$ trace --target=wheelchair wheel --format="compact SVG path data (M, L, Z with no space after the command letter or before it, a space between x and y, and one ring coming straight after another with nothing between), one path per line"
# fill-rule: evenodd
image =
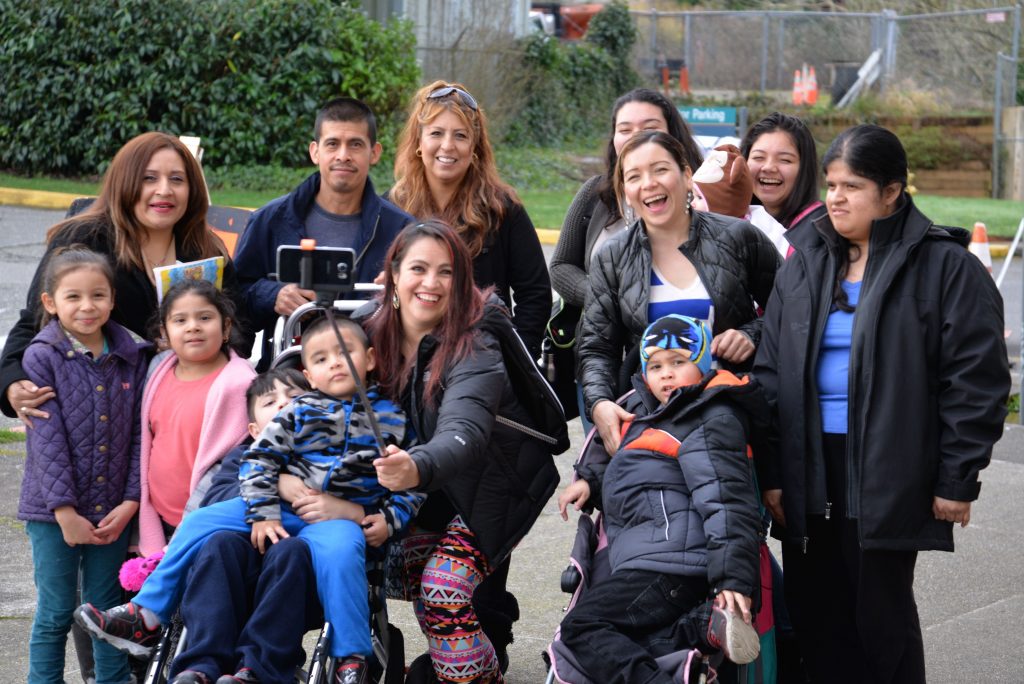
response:
M166 684L172 662L184 647L185 643L186 630L184 624L176 616L168 626L163 629L160 639L153 652L146 668L143 684Z

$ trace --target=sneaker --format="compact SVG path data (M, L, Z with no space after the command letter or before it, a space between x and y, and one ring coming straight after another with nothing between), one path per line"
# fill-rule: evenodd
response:
M368 680L368 668L364 658L356 656L351 656L343 659L336 669L333 684L367 684Z
M74 611L74 621L93 636L132 656L148 658L160 637L161 629L159 625L152 628L146 626L138 606L132 603L127 603L102 612L89 603L85 603Z
M721 651L732 662L740 665L749 663L756 659L760 650L760 641L756 630L738 615L729 610L714 606L708 624L707 639L710 644Z
M223 675L217 679L215 684L259 684L260 680L255 671L247 667L243 667L232 675Z
M212 681L209 676L202 672L193 670L184 670L177 675L171 680L170 684L212 684Z

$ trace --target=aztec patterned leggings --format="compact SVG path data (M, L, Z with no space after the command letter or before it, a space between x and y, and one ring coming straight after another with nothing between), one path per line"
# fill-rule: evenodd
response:
M472 604L473 591L491 571L483 554L478 550L475 536L457 515L443 532L429 532L412 526L409 533L402 541L407 581L407 594L414 604L414 609L422 631L426 635L434 671L440 681L458 683L500 684L503 680L494 648L482 630Z

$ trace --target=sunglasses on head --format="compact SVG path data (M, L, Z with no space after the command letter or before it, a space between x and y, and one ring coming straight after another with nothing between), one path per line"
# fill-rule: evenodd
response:
M458 95L461 101L467 106L474 111L478 111L478 104L474 97L466 91L460 88L453 86L444 86L434 90L427 95L427 99L440 99L448 96L454 94Z

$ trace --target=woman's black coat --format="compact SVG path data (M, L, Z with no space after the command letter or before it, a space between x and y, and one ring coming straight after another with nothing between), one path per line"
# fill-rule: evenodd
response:
M505 334L515 334L504 308L490 303L477 329L471 355L454 361L445 371L437 398L431 403L424 401L425 372L439 341L429 334L421 342L409 387L403 402L420 444L408 450L420 473L420 491L443 493L477 538L481 549L493 567L501 563L530 529L558 484L559 478L548 445L495 421L496 414L528 425L532 422L518 401L508 380L498 338L487 330L505 329ZM429 496L425 509L434 507Z
M590 264L588 293L578 339L577 376L582 386L588 415L598 401L605 399L614 401L619 393L618 381L624 352L633 349L649 323L647 312L650 294L650 276L653 259L649 240L641 220L628 229L610 238L600 249ZM714 309L713 334L736 328L747 335L756 347L760 340L762 323L755 308L768 300L779 263L779 252L763 233L747 221L712 213L693 212L689 239L679 249L691 262L711 298ZM728 367L732 371L749 369L749 363L742 367Z
M862 549L953 550L952 523L936 520L932 512L933 497L972 502L980 491L979 472L989 463L993 445L1001 435L1010 383L1003 331L1003 303L991 277L966 247L970 237L964 229L934 226L906 197L900 211L873 224L865 273L856 310L850 350L847 517L858 518ZM775 411L778 447L773 454L757 454L761 489L782 488L787 527L772 532L791 543L806 543L806 516L823 515L826 497L816 376L818 349L835 287L837 236L827 216L786 233L795 250L780 270L765 312L765 324L754 371Z

